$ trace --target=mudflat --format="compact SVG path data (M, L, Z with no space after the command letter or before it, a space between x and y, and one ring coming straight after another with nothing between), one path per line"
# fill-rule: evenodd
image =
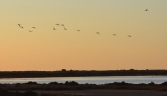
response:
M92 89L88 90L71 90L55 91L42 91L38 90L40 91L34 91L38 93L42 93L57 94L61 94L59 93L68 94L72 94L84 96L167 96L167 91L159 91L143 90L114 90L98 89Z

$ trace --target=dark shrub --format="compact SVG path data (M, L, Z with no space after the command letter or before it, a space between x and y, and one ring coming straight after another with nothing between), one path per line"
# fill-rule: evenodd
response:
M152 82L147 85L155 85L155 83L151 81Z
M67 81L63 84L68 85L79 85L77 82L73 81Z
M26 83L24 84L37 84L37 82L28 81L30 82Z
M69 82L67 81L63 84L68 85L69 85Z
M160 85L165 85L166 86L167 85L167 81L165 82L164 82Z
M51 82L48 84L58 85L58 82L54 81L56 82Z

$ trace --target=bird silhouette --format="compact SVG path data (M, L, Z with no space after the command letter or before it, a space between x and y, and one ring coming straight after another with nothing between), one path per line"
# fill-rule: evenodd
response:
M64 30L68 30L65 28L64 26Z
M55 24L58 25L59 27L59 24Z
M145 11L149 11L147 8Z
M31 32L33 31L29 30L27 31Z
M96 32L96 34L101 34L98 32Z
M35 27L31 27L35 29L37 28Z
M131 37L131 35L128 35L128 37Z
M54 28L53 26L53 30L57 30Z
M113 34L113 36L116 36L116 34Z
M18 24L19 27L22 28L24 28L20 25L22 24Z
M61 26L64 26L64 24L61 24Z
M80 30L76 30L79 31L80 33Z

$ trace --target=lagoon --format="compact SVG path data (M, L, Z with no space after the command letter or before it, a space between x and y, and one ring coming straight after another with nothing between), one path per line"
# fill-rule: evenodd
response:
M0 81L1 84L7 84L22 83L26 83L30 81L36 82L40 84L47 84L51 82L55 82L55 81L59 83L63 83L67 81L74 81L80 83L78 84L83 84L87 83L92 84L103 84L117 82L121 82L123 81L127 83L138 84L143 83L147 84L153 82L156 84L160 84L167 81L167 76L91 76L87 77L47 77L43 78L45 77L39 78L1 78Z

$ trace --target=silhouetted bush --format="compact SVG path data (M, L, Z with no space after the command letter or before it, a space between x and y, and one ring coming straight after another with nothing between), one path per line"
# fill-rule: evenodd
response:
M155 83L151 81L152 82L147 84L149 85L155 85Z
M67 81L63 84L68 85L79 85L77 82L73 81Z
M59 83L55 81L56 82L51 82L48 84L58 85Z
M129 83L125 83L124 81L120 82L116 82L107 84L105 85L129 85Z
M63 72L67 71L65 70L67 69L62 69Z
M24 84L37 84L37 82L28 81L30 82L26 83Z
M166 86L167 85L167 81L165 82L164 82L160 85L165 85Z

